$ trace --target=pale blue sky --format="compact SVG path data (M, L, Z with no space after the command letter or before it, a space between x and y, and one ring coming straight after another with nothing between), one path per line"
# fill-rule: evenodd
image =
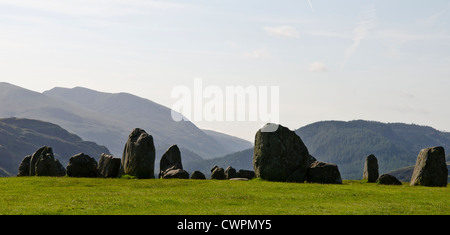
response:
M312 9L307 0L251 0L155 1L129 0L0 0L0 80L41 92L57 86L64 87L81 86L108 92L129 92L170 107L176 101L170 97L171 90L178 85L193 87L193 78L202 78L205 85L228 86L256 86L269 85L280 86L280 123L294 129L320 120L346 120L363 119L387 122L401 122L429 125L441 130L450 131L450 0L431 0L326 1L311 0ZM251 140L261 123L211 122L199 122L200 127L217 130Z

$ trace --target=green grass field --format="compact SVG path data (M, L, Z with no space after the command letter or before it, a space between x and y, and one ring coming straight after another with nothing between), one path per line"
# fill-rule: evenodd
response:
M450 215L450 188L412 187L408 185L398 186L387 186L365 183L358 181L344 181L344 185L332 185L267 182L262 180L240 181L192 180L167 180L157 179L149 180L127 179L101 179L58 177L12 177L10 178L0 178L0 214L45 214L54 215L65 214L90 215L105 214L109 215L122 214L130 214L137 215L148 214L169 215L176 214L189 215L193 214L260 215L294 214L298 215L311 214L441 214Z

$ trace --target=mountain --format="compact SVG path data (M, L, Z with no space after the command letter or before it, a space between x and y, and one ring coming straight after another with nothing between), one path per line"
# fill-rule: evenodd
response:
M443 146L450 154L450 133L441 132L431 127L398 123L385 123L370 121L357 120L348 122L338 121L325 121L314 123L298 129L296 133L301 137L311 154L319 160L338 164L343 179L361 179L363 171L365 158L370 154L374 154L378 160L380 174L400 168L408 166L414 165L420 150L424 148L436 146Z
M82 140L79 136L71 133L57 125L50 123L36 120L12 118L0 119L0 172L3 171L10 175L16 175L18 170L18 166L26 155L31 155L39 148L46 145L52 147L55 157L66 167L71 156L83 152L98 160L102 153L110 153L106 147L97 145L96 143Z
M128 133L132 130L122 130L123 123L107 115L84 108L80 106L69 103L47 96L43 94L25 89L8 83L0 82L0 117L14 117L41 120L59 125L66 130L79 136L85 140L93 141L102 145L110 147L122 146L122 149L127 139L127 134L122 133L126 131ZM114 154L117 152L110 151Z
M234 152L238 152L249 148L253 148L253 143L249 141L233 136L228 135L223 133L211 130L208 130L202 129L202 131L215 140L220 143L227 149L234 153Z
M213 138L189 121L176 122L172 120L170 109L149 100L126 93L106 93L79 87L70 89L66 88L55 88L43 93L34 92L8 83L0 82L0 117L15 117L36 119L54 123L86 140L92 141L105 146L117 157L121 157L123 148L132 129L136 127L143 128L154 137L157 161L171 144L178 145L186 161L219 157L234 152L236 148L233 143L234 139L230 142L225 138Z

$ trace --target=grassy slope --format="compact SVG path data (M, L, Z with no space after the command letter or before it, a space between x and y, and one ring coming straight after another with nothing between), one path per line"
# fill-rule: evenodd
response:
M0 178L0 214L446 214L450 214L450 188L411 187L406 185L400 186L385 186L373 184L362 183L358 181L345 181L343 185L329 185L265 182L261 180L243 181L183 180L165 180L107 179L32 177L14 177L12 178Z

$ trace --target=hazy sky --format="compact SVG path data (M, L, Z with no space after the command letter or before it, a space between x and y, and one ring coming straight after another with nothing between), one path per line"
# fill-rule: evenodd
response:
M170 107L177 101L170 96L173 88L180 85L193 87L194 78L202 78L205 86L280 86L280 123L293 129L321 120L347 120L362 119L386 122L401 122L427 125L450 132L450 0L380 0L376 1L336 0L203 0L185 1L115 0L0 0L0 80L40 92L53 88L81 86L107 92L129 92ZM217 130L251 140L261 123L237 122L196 122L200 127Z

